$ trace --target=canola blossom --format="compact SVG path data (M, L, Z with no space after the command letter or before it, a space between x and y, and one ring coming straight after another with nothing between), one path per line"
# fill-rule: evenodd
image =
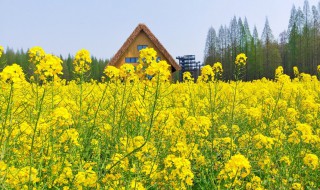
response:
M194 79L191 74L190 72L184 72L183 74L183 78L182 76L184 82L190 81L194 81Z
M5 67L1 73L0 74L0 79L2 82L9 83L15 83L25 81L25 75L21 67L15 63L10 66Z
M1 45L0 47L0 57L1 57L4 51L4 49Z
M243 53L241 53L236 56L235 64L238 66L245 66L246 64L247 58L245 54Z
M201 77L195 82L190 72L183 74L184 81L179 83L170 83L170 66L164 61L156 61L156 51L150 48L140 51L140 63L136 66L125 64L119 67L107 66L105 70L106 80L102 82L92 81L79 81L49 80L58 76L62 72L59 59L37 47L30 49L30 61L35 63L34 77L41 79L45 77L46 81L26 81L21 67L15 64L5 67L0 73L0 189L245 189L249 190L264 189L318 189L320 185L319 179L320 131L320 81L315 77L301 72L293 81L285 75L280 69L276 72L280 76L276 81L264 79L249 82L237 81L225 82L218 80L223 69L220 63L203 67ZM78 73L88 71L89 57L88 51L81 51L75 59ZM246 61L245 55L241 55L237 63L244 65ZM23 83L23 88L17 88L18 83Z
M44 58L46 54L44 50L40 47L38 46L34 46L36 47L31 47L33 48L29 49L28 53L29 57L29 62L34 63L32 64L37 64Z
M58 78L58 75L63 74L62 71L62 60L56 56L50 54L46 54L40 61L39 64L36 65L36 69L35 74L38 74L40 80L44 81L50 78Z
M76 54L75 58L73 62L75 71L75 73L79 74L83 74L88 71L90 70L90 65L92 61L90 56L90 52L89 51L85 49L80 49Z

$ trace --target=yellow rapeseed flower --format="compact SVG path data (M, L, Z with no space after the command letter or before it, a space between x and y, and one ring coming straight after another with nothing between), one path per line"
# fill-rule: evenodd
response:
M143 183L139 182L134 179L134 180L131 181L130 185L131 189L140 190L145 190L146 189L143 185Z
M252 141L256 148L261 149L263 148L268 149L272 149L272 148L274 144L274 139L263 135L260 133L258 134L254 136L253 135Z
M46 54L44 50L40 47L38 46L34 46L36 47L31 47L33 48L29 49L28 53L29 57L29 61L32 63L37 64L44 58Z
M91 187L92 188L97 186L97 182L98 178L97 173L92 170L88 169L90 170L82 171L78 172L75 177L75 184L77 188L87 187Z
M167 81L169 78L171 74L169 69L170 67L170 65L166 63L168 62L161 60L163 61L158 62L154 61L150 63L150 65L146 68L145 73L147 76L147 78L152 78L152 80L158 80L158 76L161 82L162 81Z
M303 188L301 184L299 183L293 183L291 187L291 190L303 190Z
M138 79L137 78L137 77L135 73L135 69L133 65L131 64L124 64L120 67L119 74L121 79L127 81L132 82Z
M0 172L1 172L7 169L7 166L4 161L0 161ZM1 174L1 173L0 173Z
M282 75L284 74L283 67L282 66L278 66L276 70L275 71L275 78L277 79Z
M219 62L215 62L217 63L214 63L212 67L213 67L213 72L220 75L224 72L223 71L222 64Z
M149 47L145 48L139 51L139 64L144 64L148 65L155 61L156 61L157 57L157 52L152 48L147 48Z
M117 80L120 76L120 70L117 68L113 66L107 66L104 71L105 75L111 79L112 80Z
M220 172L218 176L219 176L219 179L224 179L224 180L237 178L238 177L244 178L250 174L251 168L250 162L249 162L247 158L240 154L235 154L237 155L232 156L229 161L225 164L223 169Z
M250 183L249 181L246 185L246 190L263 190L263 187L261 185L261 178L257 176L253 176L250 181Z
M58 75L63 74L62 71L63 67L62 66L62 60L58 57L51 54L46 54L40 61L36 66L37 70L36 68L35 74L39 74L39 78L44 81L50 78L56 77L54 78L59 78Z
M304 158L303 157L304 164L308 166L313 170L314 170L318 167L319 163L319 159L318 159L317 155L313 154L306 154Z
M90 65L92 61L90 56L90 52L89 51L85 49L82 49L77 52L73 62L75 71L75 73L82 74L90 70Z
M242 66L246 65L247 58L245 54L243 53L241 53L236 56L235 64L238 66Z
M191 73L187 71L188 72L184 72L183 75L183 81L186 82L193 81L194 79L192 77Z
M214 81L214 75L213 68L209 65L204 66L201 70L201 75L199 76L197 81L200 82L207 82Z
M4 82L10 83L14 83L18 82L25 81L25 76L23 71L20 65L18 65L14 63L15 64L9 65L11 66L6 66L0 74L0 80Z
M290 166L291 162L289 157L288 156L284 156L280 158L280 162L284 162L286 165Z
M4 51L4 49L1 45L0 47L0 57L1 57Z
M297 77L299 76L299 72L298 67L294 66L293 68L294 76Z

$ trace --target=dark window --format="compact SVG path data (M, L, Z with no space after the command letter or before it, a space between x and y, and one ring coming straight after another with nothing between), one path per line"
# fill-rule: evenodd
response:
M138 58L136 57L126 57L125 59L125 63L137 63L138 62Z
M138 50L139 51L148 47L147 45L139 45L137 46Z

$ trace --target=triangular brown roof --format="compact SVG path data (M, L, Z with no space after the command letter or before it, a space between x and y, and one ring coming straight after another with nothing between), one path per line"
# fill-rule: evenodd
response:
M131 44L141 31L145 32L145 33L147 36L159 50L165 57L165 59L167 59L169 63L173 68L172 70L173 72L176 71L180 70L181 68L167 51L157 38L155 36L145 24L139 24L125 42L119 50L111 60L110 59L109 65L115 65Z

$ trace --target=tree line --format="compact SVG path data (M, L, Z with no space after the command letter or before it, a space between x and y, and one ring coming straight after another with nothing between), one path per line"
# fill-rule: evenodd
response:
M27 80L28 79L33 75L35 68L33 64L29 62L28 49L26 52L22 49L15 51L8 47L0 59L0 71L2 71L5 66L15 63L21 66L23 70L26 75ZM92 60L90 72L86 73L86 78L87 80L92 79L99 81L101 81L101 76L102 78L104 69L109 62L109 60L97 59L96 57L92 56L91 58ZM60 59L64 62L62 63L63 69L63 75L60 77L68 81L73 80L77 77L74 72L73 61L74 57L69 54L67 58L63 58L60 54Z
M308 0L305 0L302 8L300 7L296 8L293 4L287 29L280 34L278 39L275 38L270 27L268 19L266 18L264 27L261 36L259 36L256 26L250 31L247 19L243 19L234 17L228 26L222 26L216 31L212 26L209 30L207 35L204 53L204 64L212 64L216 62L222 62L224 71L224 79L229 80L233 79L234 67L234 61L238 53L245 53L248 58L246 68L246 73L244 73L244 80L252 80L264 77L272 79L274 76L274 71L278 66L282 66L285 73L293 77L293 67L297 66L300 72L308 73L313 75L317 72L316 68L320 63L320 2L316 5L310 6Z

